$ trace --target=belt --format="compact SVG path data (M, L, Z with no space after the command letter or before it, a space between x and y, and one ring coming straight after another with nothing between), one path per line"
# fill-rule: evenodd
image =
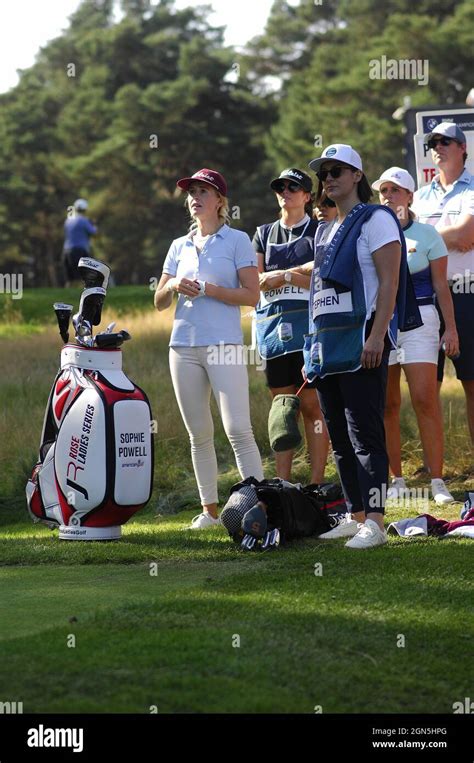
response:
M423 298L417 298L417 305L420 306L430 305L434 305L434 298L432 297L427 297Z

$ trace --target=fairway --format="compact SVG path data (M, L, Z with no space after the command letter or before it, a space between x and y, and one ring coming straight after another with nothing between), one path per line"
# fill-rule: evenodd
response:
M193 533L186 528L199 508L186 435L169 382L167 356L170 316L153 314L149 289L122 292L127 315L118 315L115 308L106 310L103 324L115 318L134 335L124 352L124 368L147 391L158 426L155 442L155 488L151 502L124 527L122 541L110 543L71 543L58 541L56 532L30 522L22 490L34 463L48 391L58 362L61 341L46 316L58 292L41 290L38 303L27 297L16 310L17 339L1 339L0 360L5 371L0 384L1 417L0 572L0 640L4 657L0 666L1 701L23 702L24 713L106 713L111 712L158 713L452 713L452 703L472 695L472 681L460 656L469 652L472 611L472 542L465 540L404 540L390 535L388 546L357 554L344 548L344 541L303 540L267 554L243 553L221 527ZM456 382L449 377L443 388L449 485L458 502L470 486L469 456L462 398ZM261 372L250 367L252 420L268 477L274 474L266 430L269 400ZM403 387L402 420L405 470L410 487L426 488L424 481L411 475L420 464L420 446L413 415ZM238 476L221 424L215 426L221 505ZM459 516L460 502L441 510L432 502L414 502L406 507L387 507L387 522L426 511L452 520ZM308 482L309 469L302 450L295 460L294 481ZM115 306L121 303L121 289L112 289ZM326 477L335 479L334 464L330 461Z
M89 544L72 549L49 538L22 534L16 544L18 560L32 560L45 544L61 551L59 563L3 567L0 574L2 592L0 637L4 659L0 671L0 682L9 695L23 701L25 712L148 712L154 704L160 712L313 712L318 704L324 712L451 712L451 704L470 691L470 680L458 656L468 650L472 587L466 567L467 541L390 541L389 546L364 555L348 553L341 543L308 540L272 554L244 554L228 543L222 529L212 529L196 535L183 529L191 514L179 514L163 524L140 527L138 522L126 528L124 542L107 545L116 561L105 563L103 545ZM15 534L15 527L2 527L1 550ZM67 564L65 551L74 551L74 565ZM322 565L321 574L315 574L315 564ZM90 563L95 556L103 562Z

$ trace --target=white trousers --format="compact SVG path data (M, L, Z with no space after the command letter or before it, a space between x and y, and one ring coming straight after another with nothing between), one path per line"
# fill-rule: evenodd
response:
M234 451L237 466L242 479L253 476L260 481L264 478L260 454L254 437L250 419L248 376L246 365L237 357L236 362L232 362L233 347L238 357L237 345L226 345L226 362L216 362L207 346L193 347L171 347L169 355L170 369L174 389L179 408L190 439L192 460L201 502L206 505L218 502L217 477L218 472L214 441L214 426L210 406L211 389L215 397L225 432Z

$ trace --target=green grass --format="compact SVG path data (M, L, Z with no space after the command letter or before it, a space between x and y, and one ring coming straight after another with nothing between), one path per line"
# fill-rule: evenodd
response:
M445 540L404 541L392 538L388 546L362 555L346 551L342 541L330 543L311 538L270 554L243 554L218 527L196 534L184 529L191 516L189 512L155 521L149 516L125 526L123 542L111 544L60 543L51 532L21 523L3 525L0 534L1 554L13 542L7 565L1 568L0 641L4 658L0 666L0 683L16 701L23 701L25 712L148 712L152 704L162 712L313 712L315 705L322 705L324 712L451 712L453 702L473 691L461 656L469 651L472 584L466 561L469 541ZM314 575L315 563L322 563L322 575ZM156 564L157 575L150 575L150 564ZM406 646L396 646L403 634Z
M0 323L16 324L20 323L38 325L57 324L53 307L54 302L62 302L74 305L77 310L82 290L79 286L70 288L29 288L24 290L21 299L13 298L8 295L2 295L0 303ZM146 286L122 286L109 288L107 292L107 308L120 315L143 311L153 306L153 292Z
M25 509L24 486L36 458L45 404L58 361L60 346L51 305L56 300L77 302L77 296L45 289L19 300L22 314L0 325L0 641L4 658L0 663L1 701L22 701L26 712L149 712L152 705L162 712L313 712L318 704L328 712L452 712L452 703L473 693L463 656L469 653L472 616L472 542L464 540L405 540L391 537L388 546L365 553L349 552L343 543L307 539L270 554L246 554L230 542L222 527L194 534L185 528L199 508L187 438L171 388L167 358L170 316L151 312L151 293L144 288L122 287L109 291L103 325L114 318L135 337L124 349L124 369L148 392L159 429L155 441L155 491L148 506L123 527L123 540L113 543L59 542L56 532L31 522ZM471 461L462 392L454 379L443 384L446 437L446 474L451 477L450 488L458 501L472 484L468 474ZM250 368L252 421L268 475L274 473L266 432L269 398L260 372ZM410 486L426 487L425 481L411 478L422 457L417 430L404 385L402 416L404 467ZM215 418L221 502L238 477L230 448L219 421ZM388 506L388 522L426 510L421 504L402 509ZM295 461L294 481L308 481L308 465L302 449ZM431 502L428 511L452 519L459 515L459 504L440 510ZM322 576L314 575L315 563L322 563ZM327 476L334 479L334 466L330 463Z

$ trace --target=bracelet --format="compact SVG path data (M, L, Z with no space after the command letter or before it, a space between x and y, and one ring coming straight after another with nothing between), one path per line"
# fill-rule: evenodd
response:
M198 284L199 284L200 292L199 296L205 296L206 292L206 282L202 280L197 280Z
M166 288L169 293L170 293L174 291L174 286L172 278L168 283L167 281Z

